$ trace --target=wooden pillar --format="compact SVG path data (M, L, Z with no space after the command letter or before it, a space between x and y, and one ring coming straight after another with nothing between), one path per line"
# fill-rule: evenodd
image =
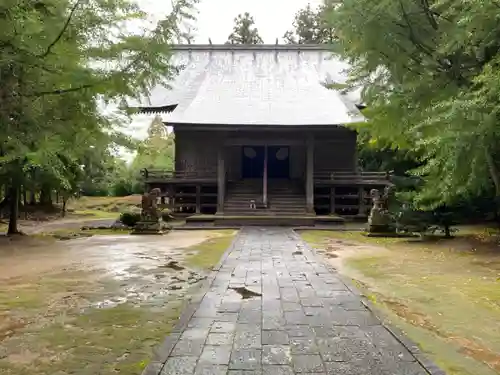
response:
M217 213L222 214L224 210L225 194L225 167L224 152L224 148L225 147L221 146L218 152L217 174L218 188L218 202Z
M335 199L336 191L335 187L331 187L330 192L330 213L331 215L335 215L335 209L336 211L335 203Z
M359 210L358 215L361 216L365 216L366 214L365 196L364 191L364 186L360 186L362 187L359 187Z
M196 185L196 214L200 214L201 212L201 185Z
M174 213L175 209L175 188L173 185L169 185L168 190L168 203L171 213Z
M306 146L306 191L307 213L314 213L314 138L311 134L307 139Z
M268 193L268 147L266 144L264 147L264 156L263 177L263 203L265 207L267 207Z

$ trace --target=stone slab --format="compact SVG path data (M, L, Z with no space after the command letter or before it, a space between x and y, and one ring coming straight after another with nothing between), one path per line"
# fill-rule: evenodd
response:
M400 334L384 326L353 287L343 282L341 276L324 262L291 229L264 227L243 228L205 285L206 289L183 314L180 323L163 346L158 349L153 362L148 366L143 375L275 375L295 375L299 374L318 375L368 375L389 374L406 375L445 374L420 354L417 347ZM233 288L246 288L259 292L243 298Z

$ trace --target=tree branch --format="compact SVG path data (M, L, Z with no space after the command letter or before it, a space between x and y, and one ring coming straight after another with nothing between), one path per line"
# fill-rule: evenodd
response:
M43 58L49 55L50 54L52 49L61 39L69 26L69 25L76 10L82 1L83 0L77 0L71 9L70 13L68 17L65 22L63 27L57 36L54 40L48 47L47 50L39 57Z
M36 92L25 96L30 97L38 97L52 95L58 95L70 93L75 92L94 87L112 79L112 73L110 76L96 82L89 84L82 85L77 87L65 89L59 89L50 91L46 91ZM139 53L137 57L133 60L118 73L124 73L131 69L132 67L142 59L143 55L142 53Z
M429 47L425 45L420 41L419 41L414 32L413 27L407 13L406 12L402 1L400 0L399 1L402 14L402 15L407 25L409 33L409 38L412 43L422 52L429 56L429 57L433 57L433 53L434 51Z
M58 95L63 94L80 91L86 89L91 88L97 85L99 83L96 83L92 84L87 84L72 88L66 89L61 89L50 91L45 91L34 93L30 95L27 96L29 97L38 97L52 95ZM98 82L100 83L104 82L104 79L102 82Z
M434 30L438 30L438 24L435 18L436 12L433 12L430 8L430 6L428 0L420 0L420 3L427 18L428 19L431 26Z

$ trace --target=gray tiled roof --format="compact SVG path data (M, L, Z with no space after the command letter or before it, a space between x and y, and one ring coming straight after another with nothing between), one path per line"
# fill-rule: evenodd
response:
M138 107L161 107L177 105L174 111L165 117L166 122L184 124L296 125L339 125L362 121L364 119L354 104L352 96L344 95L337 91L325 88L324 83L345 82L347 64L334 57L324 46L286 46L270 45L248 46L222 45L187 45L175 47L173 62L182 68L171 84L171 89L160 86L153 89L149 98L145 98L139 103L134 104Z

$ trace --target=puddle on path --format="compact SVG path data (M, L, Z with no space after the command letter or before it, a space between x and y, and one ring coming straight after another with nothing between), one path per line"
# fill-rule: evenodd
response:
M0 243L0 374L4 359L12 365L32 365L46 356L47 344L61 340L61 346L68 347L63 356L71 351L71 342L65 337L72 337L73 323L79 325L75 334L87 340L90 334L96 343L108 337L101 336L105 330L110 330L117 321L115 309L122 313L121 320L138 315L147 324L152 324L168 314L170 309L177 309L189 296L191 288L207 277L203 271L187 268L183 263L189 251L182 250L216 236L217 232L198 231L186 233L177 231L164 236L137 237L125 235L107 236L97 236L61 242L43 239L26 239L8 243ZM109 321L84 323L81 319L94 314L100 310ZM138 323L133 317L130 322L122 326L130 330ZM47 374L40 368L49 364L38 365L36 373ZM57 352L51 354L58 356L58 360L64 360ZM36 337L49 335L41 341ZM26 356L23 351L37 354ZM154 334L160 337L166 333L160 332ZM108 310L112 316L105 315Z
M262 295L244 287L237 287L235 288L228 288L234 291L240 295L242 299L249 299L259 297L263 296Z

